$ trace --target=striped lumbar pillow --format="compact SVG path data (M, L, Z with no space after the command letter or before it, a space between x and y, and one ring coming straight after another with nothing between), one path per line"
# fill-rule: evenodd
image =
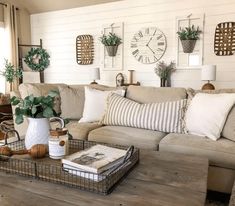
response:
M182 133L183 131L182 125L183 121L184 111L186 107L187 100L182 100L170 102L156 103L141 104L126 98L120 96L116 94L112 94L107 98L108 103L107 105L106 112L101 123L105 125L125 126L160 131L170 133Z

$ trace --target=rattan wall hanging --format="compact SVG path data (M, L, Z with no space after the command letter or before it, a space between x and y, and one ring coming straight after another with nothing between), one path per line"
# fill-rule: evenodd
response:
M78 35L76 39L76 55L77 63L80 65L88 65L93 63L94 55L94 46L93 37L90 35Z
M225 22L223 23L219 23L216 27L215 31L214 44L214 53L219 56L233 55L233 54L235 50L235 22Z

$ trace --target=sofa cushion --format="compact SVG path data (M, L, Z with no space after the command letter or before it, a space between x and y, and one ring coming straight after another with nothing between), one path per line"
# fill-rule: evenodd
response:
M222 132L222 136L233 141L235 141L235 106L231 109L231 110L228 116L223 129ZM229 93L235 93L235 89L227 89L209 90L195 90L191 88L188 88L187 91L187 95L189 99L191 99L198 93L208 93L212 94Z
M194 155L204 157L209 159L210 165L229 168L235 169L235 143L225 138L220 138L219 140L215 141L212 140L204 137L194 135L178 134L171 133L164 137L161 141L159 145L159 150L162 151L179 153L187 155Z
M149 130L133 128L132 127L112 126L105 126L94 130L89 133L88 140L113 144L126 145L133 145L137 147L142 149L146 149L157 150L159 142L166 134L161 132Z
M140 103L153 103L157 102L174 101L184 99L187 97L186 93L186 89L182 88L166 88L168 87L162 88L153 87L137 86L133 86L133 85L128 87L126 97Z
M97 128L101 127L101 125L97 123L78 123L78 121L73 121L71 120L66 126L66 127L71 135L73 136L73 139L78 139L87 140L89 132ZM57 129L55 128L60 127L60 123L58 122L52 122L51 124L51 128L53 129Z

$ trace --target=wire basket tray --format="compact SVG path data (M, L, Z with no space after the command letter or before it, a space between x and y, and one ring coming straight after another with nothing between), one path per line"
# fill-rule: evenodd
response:
M11 157L0 155L0 170L10 173L30 177L37 178L37 179L54 183L58 183L88 191L102 194L106 195L111 193L118 184L138 162L139 158L139 149L135 148L133 152L126 162L111 170L111 172L107 172L100 174L96 174L88 172L73 170L68 171L64 170L60 160L56 160L52 159L48 156L42 159L33 159L27 155L15 155ZM116 148L123 149L129 148L125 146L106 144L89 141L77 140L69 140L69 154L82 150L89 148L94 145L101 144ZM25 149L25 145L24 140L20 140L6 145L13 150L18 150Z

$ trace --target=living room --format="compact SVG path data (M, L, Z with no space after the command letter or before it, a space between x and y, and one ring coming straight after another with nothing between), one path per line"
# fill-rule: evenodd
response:
M44 125L39 120L59 115L65 120L69 138L82 141L88 141L126 146L130 149L132 145L140 155L135 165L128 164L123 168L132 167L130 171L121 182L115 182L116 188L104 192L102 187L77 186L89 192L53 183L58 182L66 184L64 178L56 179L50 172L49 177L39 175L40 169L36 171L36 179L50 179L50 182L37 181L25 170L19 171L11 165L0 161L0 179L5 189L0 198L1 205L30 205L35 204L52 205L138 205L235 205L235 191L232 190L235 178L234 168L235 130L235 71L233 54L235 50L235 2L231 0L188 1L184 0L94 0L90 1L80 0L40 0L0 0L0 84L0 114L1 124L0 139L4 139L9 128L16 130L21 138L25 136L25 148L32 153L34 145L45 143L33 141L32 137L40 133L39 140L46 139L50 151L51 139L54 133L50 131L49 144L47 134L50 128L36 131L37 125ZM23 178L16 175L8 175L3 172L11 170L29 177ZM53 132L60 125L57 121L50 124ZM39 102L44 106L40 112L35 102ZM111 193L105 196L94 194L90 191L98 193ZM36 127L30 126L31 119L40 119L32 123ZM83 176L88 185L93 185L87 179ZM69 186L76 187L69 179ZM16 161L11 150L12 161ZM48 192L49 189L57 193ZM33 160L27 155L28 160Z

